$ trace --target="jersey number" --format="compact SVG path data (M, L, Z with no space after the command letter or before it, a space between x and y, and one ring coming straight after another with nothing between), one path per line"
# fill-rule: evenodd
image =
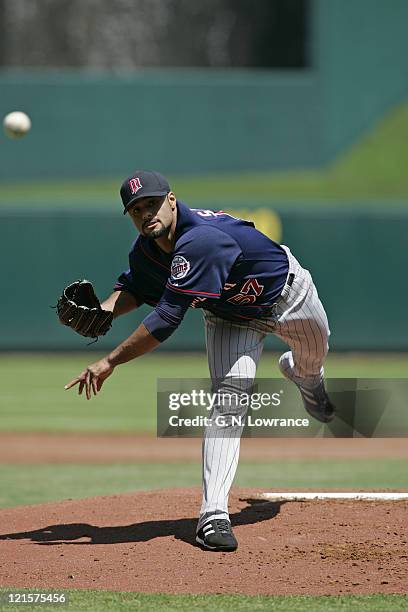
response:
M251 304L255 302L257 298L262 294L264 287L258 283L257 279L248 279L244 284L241 289L239 293L229 298L227 301L232 303L239 304Z
M220 216L227 216L234 219L239 219L230 214L223 211L202 210L195 209L191 209L193 210L200 216L204 218L212 218Z

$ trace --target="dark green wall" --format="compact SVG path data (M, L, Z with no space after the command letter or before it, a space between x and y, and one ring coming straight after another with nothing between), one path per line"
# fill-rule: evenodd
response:
M408 98L408 71L407 67L408 47L407 25L408 21L408 2L404 0L315 0L315 67L319 74L320 101L322 112L322 129L324 136L324 159L329 160L355 141L389 110Z
M396 213L373 214L339 211L328 213L282 213L283 243L287 244L305 267L311 271L328 314L332 331L332 345L333 349L362 350L369 349L408 350L406 307L408 300L408 287L403 276L407 267L406 236L408 232L408 214ZM111 213L77 215L32 212L24 214L0 213L0 255L3 290L2 316L0 322L0 349L82 349L87 341L59 324L50 305L54 304L64 285L73 280L84 277L93 280L101 298L110 292L117 276L127 265L127 253L133 239L131 226L122 215ZM201 313L193 310L171 339L165 344L165 348L192 349L204 347ZM100 341L94 348L103 348L117 343L133 330L142 317L141 313L133 313L116 322L110 335Z
M312 67L307 70L150 70L121 74L59 71L49 72L0 72L0 115L15 109L26 110L33 119L33 131L24 141L12 142L2 136L0 140L0 180L11 180L122 175L136 167L156 167L165 173L194 174L222 171L263 170L319 166L331 160L366 131L386 112L408 97L408 72L406 68L408 8L407 0L312 0L310 22Z
M0 74L0 116L13 109L25 110L32 118L33 130L24 141L13 142L1 136L0 159L0 180L19 180L52 178L125 175L136 167L155 167L166 173L182 174L319 165L321 161L319 134L319 109L314 75L248 71L154 71L117 77L79 73L17 74Z

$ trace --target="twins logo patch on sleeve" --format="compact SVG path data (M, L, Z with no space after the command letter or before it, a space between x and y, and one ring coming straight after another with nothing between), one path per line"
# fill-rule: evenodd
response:
M184 278L190 270L190 262L186 260L183 256L177 255L172 259L171 270L171 278L177 280Z

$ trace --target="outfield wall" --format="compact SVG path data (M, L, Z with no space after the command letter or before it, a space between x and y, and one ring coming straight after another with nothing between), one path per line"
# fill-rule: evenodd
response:
M332 332L331 345L334 350L408 350L406 306L408 299L408 286L403 275L408 266L406 239L408 231L408 215L403 212L359 213L356 209L349 211L283 212L272 217L271 234L289 246L305 267L311 271L328 314ZM0 215L0 262L4 296L0 321L0 349L21 350L83 349L87 341L59 324L52 308L64 285L76 279L85 277L94 281L99 296L109 294L117 276L127 265L127 251L134 237L132 226L116 213L67 213L2 211ZM190 311L182 325L163 348L185 350L204 349L204 337L200 311ZM132 331L149 309L145 307L115 322L111 333L92 348L100 349L115 345ZM254 211L255 219L263 223L268 211ZM279 347L279 341L268 341L268 346Z
M408 53L408 37L405 32L408 19L408 2L402 0L311 0L314 7L314 67L319 76L319 99L321 104L323 144L322 158L329 161L367 132L377 120L392 108L406 99L408 95L408 71L405 63Z
M32 118L33 130L24 142L5 141L0 148L0 180L87 177L126 175L136 167L160 168L163 173L183 174L320 165L319 109L315 75L250 71L194 70L150 71L114 76L81 72L0 73L0 116L15 108L27 111Z
M186 174L318 167L328 162L356 140L387 112L405 100L408 94L408 73L405 59L408 55L408 38L405 31L408 20L408 2L404 0L312 0L310 24L310 68L303 70L178 69L146 70L124 73L73 71L0 71L0 117L14 108L29 112L33 121L32 134L23 142L0 141L0 180L21 182L32 179L93 177L125 175L136 167L158 167L163 173Z

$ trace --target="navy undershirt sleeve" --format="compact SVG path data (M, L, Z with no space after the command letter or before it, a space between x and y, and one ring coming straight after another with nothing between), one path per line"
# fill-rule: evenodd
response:
M143 323L147 329L158 341L162 342L168 338L175 330L182 320L186 312L194 297L182 294L176 294L168 289L166 289L162 297L154 310L145 317Z
M144 302L143 298L136 292L135 288L135 284L133 278L132 273L130 269L124 272L119 276L117 281L114 286L114 291L123 290L127 291L132 294L136 301L138 306L142 305Z

